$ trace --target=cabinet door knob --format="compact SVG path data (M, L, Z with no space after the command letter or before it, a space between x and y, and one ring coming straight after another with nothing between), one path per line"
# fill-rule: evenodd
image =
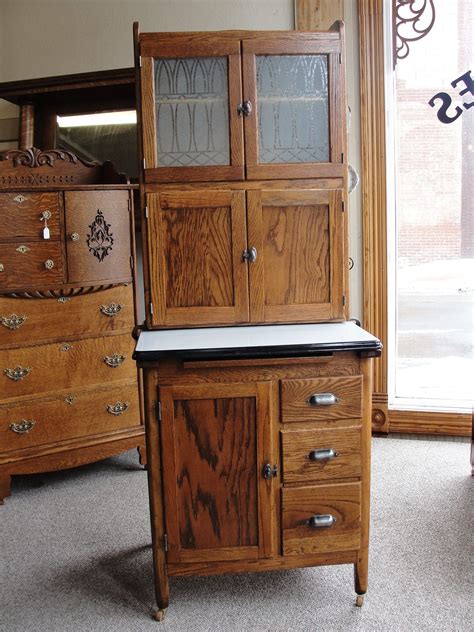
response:
M242 115L247 117L251 115L253 107L251 101L247 100L245 100L237 106L237 112L239 116L243 116Z
M329 460L336 458L339 454L331 448L323 449L314 450L309 453L309 460L317 462Z
M74 231L71 235L70 233L70 240L73 241L77 241L81 238L80 237L79 233L75 232Z
M336 522L335 516L328 514L322 514L320 515L315 515L311 516L307 522L308 526L312 528L325 528L333 526Z
M53 269L55 265L53 260L49 259L44 262L44 266L47 270L51 270Z
M268 464L265 464L262 471L263 475L263 476L266 480L270 480L273 477L277 477L278 473L278 466L274 464L273 468L270 463L266 463Z
M255 247L251 247L251 248L244 250L242 254L242 259L244 262L253 263L256 261L257 257L257 250Z
M310 396L307 401L310 405L315 406L330 406L335 404L339 402L340 398L333 393L315 393Z

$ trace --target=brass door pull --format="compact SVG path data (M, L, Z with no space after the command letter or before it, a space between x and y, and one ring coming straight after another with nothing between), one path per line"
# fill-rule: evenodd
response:
M31 370L31 367L24 367L18 366L14 368L5 368L4 373L6 377L14 381L20 381L27 377Z
M7 328L11 330L15 330L20 328L23 325L27 318L26 314L21 316L14 314L12 314L8 317L4 316L0 316L0 323Z
M12 431L18 434L25 434L31 431L31 429L35 426L36 422L35 420L29 420L23 419L18 423L11 423L9 426Z
M106 406L106 408L107 412L115 416L117 416L121 415L128 410L129 406L129 402L122 402L118 401L114 404L110 404Z
M101 313L109 317L114 317L118 315L122 310L124 306L123 304L118 304L113 302L107 305L100 305L99 309Z
M75 232L74 231L71 235L70 233L70 240L73 241L77 241L81 238L80 237L79 233Z
M111 355L113 356L105 356L103 359L106 364L110 367L112 368L116 368L121 365L124 361L126 357L117 353L115 353Z
M53 260L49 259L44 262L44 266L47 270L51 270L53 269L55 265Z

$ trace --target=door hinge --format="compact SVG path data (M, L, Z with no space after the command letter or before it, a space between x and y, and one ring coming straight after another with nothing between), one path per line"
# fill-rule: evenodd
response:
M142 58L140 54L139 59L139 65L141 69L142 66Z
M150 314L152 314L153 316L154 312L153 304L151 301L149 304L149 308Z
M145 206L145 218L148 219L149 217L149 211L148 206Z
M163 547L165 552L168 552L169 548L168 543L168 535L166 532L163 536Z
M345 306L346 304L346 297L347 296L343 295L342 300L342 305Z
M134 267L134 259L132 255L130 255L130 267L133 271Z
M339 56L339 64L342 64L342 54L340 51Z
M143 169L146 169L146 160L147 159L143 158Z
M344 153L341 153L341 163L344 163Z
M161 403L159 400L156 405L157 415L158 420L161 421L162 417L162 412Z
M344 214L345 210L345 202L343 199L342 204L342 211Z

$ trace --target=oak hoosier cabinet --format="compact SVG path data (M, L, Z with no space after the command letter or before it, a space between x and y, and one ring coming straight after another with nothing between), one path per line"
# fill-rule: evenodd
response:
M136 366L132 359L133 345L132 332L136 321L132 190L127 178L116 172L111 164L85 163L69 151L26 149L0 153L0 503L9 493L11 475L63 469L95 461L134 447L144 448L144 430L141 424L140 399Z
M295 32L140 33L134 26L142 167L141 186L144 250L146 329L140 335L134 356L144 372L147 448L158 621L168 605L168 577L345 563L354 564L359 606L367 589L369 498L371 357L380 353L380 342L347 320L347 175L344 72L344 26L338 22L330 32L307 33Z

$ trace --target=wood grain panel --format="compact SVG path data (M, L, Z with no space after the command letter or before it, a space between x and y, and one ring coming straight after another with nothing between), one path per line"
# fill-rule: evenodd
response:
M295 4L295 28L300 31L325 30L330 29L336 20L342 20L344 17L344 4L343 0L294 0Z
M68 395L60 393L41 399L30 400L19 403L0 405L0 445L6 450L17 450L87 436L102 434L140 424L140 417L137 382L135 381L105 388L72 390ZM14 432L9 424L18 424L23 420L31 420L36 423L29 432L24 434ZM107 406L116 404L118 402L129 405L121 415L113 415L107 411Z
M281 398L282 422L315 421L321 419L361 418L362 413L362 376L353 377L304 379L298 380L281 380ZM309 398L316 393L332 393L340 400L336 403L328 406L316 406L309 403Z
M284 478L284 483L307 483L313 481L324 481L330 479L353 478L359 477L361 472L361 426L356 426L342 429L294 430L285 430L281 434L283 458ZM309 455L313 450L333 449L337 455L334 459L322 461L311 461Z
M225 559L239 557L239 548L244 560L252 548L258 553L257 423L255 395L243 397L233 393L232 384L225 388L226 396L221 398L209 387L207 399L194 396L193 387L182 387L180 392L172 394L172 388L164 387L159 390L163 408L162 437L167 450L163 455L165 472L165 500L169 510L167 519L170 548L170 561L180 561L182 551L186 551L185 557L189 562L194 551L198 554L195 561L203 560L204 551L215 551L211 555ZM183 399L183 389L187 394L187 399ZM245 392L254 390L251 386Z
M248 321L248 287L247 270L242 258L242 251L246 248L245 197L243 192L235 191L208 192L204 191L183 192L179 193L164 193L159 196L149 196L149 206L152 212L149 225L151 237L150 242L157 245L149 254L150 274L153 304L158 307L151 320L152 324L179 325L213 324Z
M26 192L20 193L12 192L10 193L0 193L0 241L42 241L45 223L42 219L42 211L50 211L51 215L47 222L50 233L50 239L60 240L60 217L58 193L52 192L36 193Z
M128 191L65 191L65 206L67 243L68 281L72 283L95 283L106 279L131 277L131 241L130 237L131 217L131 210ZM71 236L75 233L80 236L77 241L72 241Z
M55 287L62 284L64 280L63 257L61 243L57 241L47 240L48 241L5 243L1 244L0 263L4 266L0 270L0 292L15 289L28 289L39 286ZM48 260L53 262L53 268L47 268L45 264ZM22 247L28 251L24 252L18 251Z
M132 357L134 342L131 335L127 334L28 347L0 351L0 370L1 398L5 400L29 396L37 396L43 393L64 389L74 389L87 385L107 383L125 379L134 379L136 375L136 367ZM16 369L17 366L30 369L28 375L19 381L14 381L8 378L4 371L8 368ZM113 356L115 353L126 358L119 366L112 368L105 363L104 358Z
M18 347L100 333L105 334L127 330L131 332L134 325L134 305L133 288L130 284L116 287L100 292L64 298L30 299L9 298L0 296L0 348ZM24 323L17 329L10 329L2 323L15 315L25 318ZM100 309L115 306L121 311L115 316L108 316Z
M353 550L360 548L361 536L360 506L361 498L360 483L348 483L319 486L283 489L283 505L282 509L283 531L283 556L304 555L334 551ZM336 519L336 523L326 528L312 528L306 522L314 515L333 515Z
M240 54L240 38L238 32L217 33L203 32L164 32L160 33L140 33L140 55L149 57L160 58L199 57Z

